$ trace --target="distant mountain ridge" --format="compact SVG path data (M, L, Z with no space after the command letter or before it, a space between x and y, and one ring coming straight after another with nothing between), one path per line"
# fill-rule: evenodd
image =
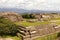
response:
M14 12L23 13L27 12L28 13L49 13L56 12L60 13L60 11L51 11L39 10L28 10L24 9L12 8L0 8L0 12Z

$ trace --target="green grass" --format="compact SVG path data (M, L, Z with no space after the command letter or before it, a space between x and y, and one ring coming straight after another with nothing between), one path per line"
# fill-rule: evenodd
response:
M48 24L49 22L48 21L40 22L29 22L23 21L21 22L17 22L14 24L25 26L26 27L31 26L35 26L44 24Z
M10 38L14 40L21 40L21 36L20 38L16 36L4 35L0 37L5 38Z
M36 40L56 40L57 36L57 33L55 33L53 34L42 37L35 39Z
M22 39L16 36L13 37L10 37L14 40L20 40Z

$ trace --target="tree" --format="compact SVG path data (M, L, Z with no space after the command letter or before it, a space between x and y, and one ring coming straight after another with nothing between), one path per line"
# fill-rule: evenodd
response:
M34 19L36 17L32 14L23 14L22 17L28 19Z

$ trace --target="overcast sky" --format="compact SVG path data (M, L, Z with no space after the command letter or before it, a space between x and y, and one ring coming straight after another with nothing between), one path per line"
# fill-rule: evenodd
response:
M0 8L19 8L31 10L33 9L44 10L60 10L60 0L0 0Z

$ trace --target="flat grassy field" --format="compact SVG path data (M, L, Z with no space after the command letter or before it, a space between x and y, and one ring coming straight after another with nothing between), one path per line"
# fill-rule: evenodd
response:
M23 27L34 26L45 24L51 23L47 21L41 22L29 22L23 21L21 22L17 22L14 24L25 26Z

